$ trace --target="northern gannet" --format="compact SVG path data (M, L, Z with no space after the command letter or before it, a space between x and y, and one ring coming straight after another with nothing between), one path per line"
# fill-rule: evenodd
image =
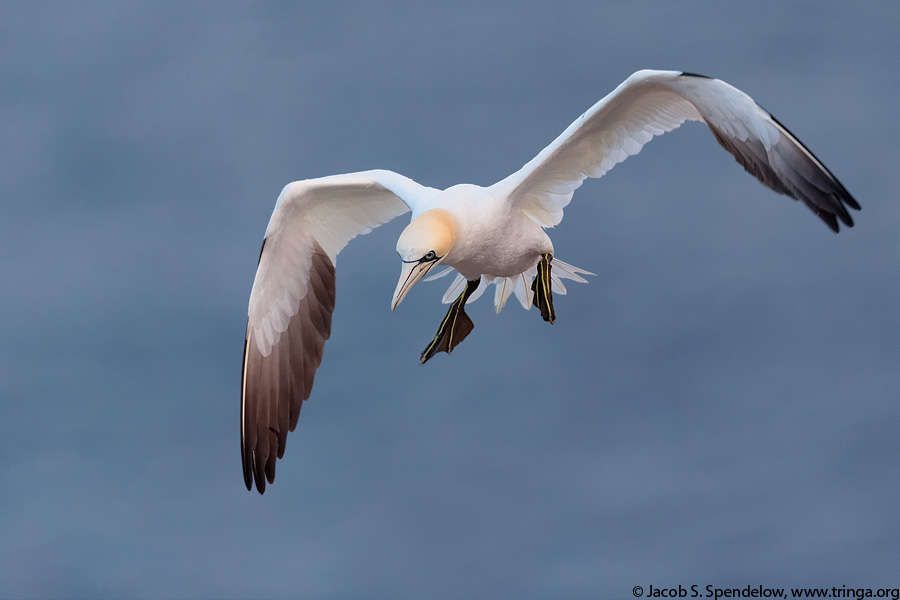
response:
M645 70L636 72L586 112L521 169L490 187L462 184L438 191L389 170L375 170L290 182L278 198L265 235L250 299L243 362L241 417L241 444L244 480L249 491L254 481L260 494L274 480L276 459L283 456L288 431L295 429L302 403L308 398L330 329L335 299L335 259L349 240L412 210L412 220L396 242L402 270L390 308L395 309L415 283L439 264L458 274L443 300L451 306L421 358L422 364L439 351L451 352L474 327L463 308L494 283L494 302L498 313L514 292L524 308L536 305L545 321L554 322L552 293L566 293L561 278L584 282L585 271L553 257L553 245L545 230L558 224L574 192L587 177L599 178L656 136L677 128L686 120L704 121L719 144L764 185L805 204L834 231L854 225L846 207L861 208L836 178L797 138L746 94L723 81L686 72Z

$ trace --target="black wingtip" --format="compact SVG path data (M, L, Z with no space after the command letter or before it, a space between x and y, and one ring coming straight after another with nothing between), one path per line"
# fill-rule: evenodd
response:
M245 437L243 428L245 404L244 390L242 389L241 394L241 448L242 470L245 485L248 491L252 491L253 477L245 445ZM247 351L249 340L249 319L246 337L242 354L242 375L241 380L243 388L246 375L247 363Z
M250 458L254 473L254 477L256 484L256 488L261 496L265 491L266 485L266 479L263 473L264 471L264 465L260 465L259 462L256 451L252 451Z
M841 182L837 178L811 150L804 144L781 122L770 112L763 108L773 121L780 128L801 148L807 152L827 175L835 185L835 189L832 197L836 200L836 204L840 209L837 214L841 221L848 227L854 227L854 222L846 207L859 211L861 207L860 205ZM837 224L828 223L831 228L836 232L838 232ZM824 220L824 216L818 215Z
M845 209L839 213L839 218L840 216L841 221L845 226L849 228L854 226L854 221L851 215Z
M251 472L247 469L245 464L244 469L244 482L246 487L248 491L252 491L252 476Z
M692 77L707 79L712 79L714 78L708 76L691 72L681 72L681 76Z
M266 485L266 478L260 474L255 474L253 466L256 460L256 454L253 450L248 456L244 457L243 468L244 481L247 491L252 492L254 487L254 479L256 484L256 488L261 496L265 491Z
M242 434L241 445L241 449L242 467L244 483L248 491L252 491L252 486L253 478L252 471L248 462L248 458L245 452L244 440Z

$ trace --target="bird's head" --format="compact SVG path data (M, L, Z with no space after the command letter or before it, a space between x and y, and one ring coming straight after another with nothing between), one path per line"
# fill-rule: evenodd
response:
M397 250L402 262L401 275L392 300L391 311L395 309L415 283L444 258L452 248L456 239L457 224L454 218L448 211L441 209L432 209L424 212L416 218L404 229L397 242Z

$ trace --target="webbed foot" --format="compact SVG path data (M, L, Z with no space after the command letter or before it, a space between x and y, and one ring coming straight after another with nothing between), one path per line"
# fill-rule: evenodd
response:
M450 353L474 328L474 324L464 310L466 302L479 285L480 279L467 281L466 287L457 299L452 302L433 339L422 353L419 364L423 364L440 351Z
M550 253L544 253L537 264L537 274L531 287L533 293L533 305L539 309L543 319L552 324L555 319L555 315L552 298L551 266L552 256Z

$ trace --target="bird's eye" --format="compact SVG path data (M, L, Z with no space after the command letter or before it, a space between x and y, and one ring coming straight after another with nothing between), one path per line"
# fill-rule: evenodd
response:
M423 258L425 260L434 260L436 257L436 252L432 250L427 253Z

